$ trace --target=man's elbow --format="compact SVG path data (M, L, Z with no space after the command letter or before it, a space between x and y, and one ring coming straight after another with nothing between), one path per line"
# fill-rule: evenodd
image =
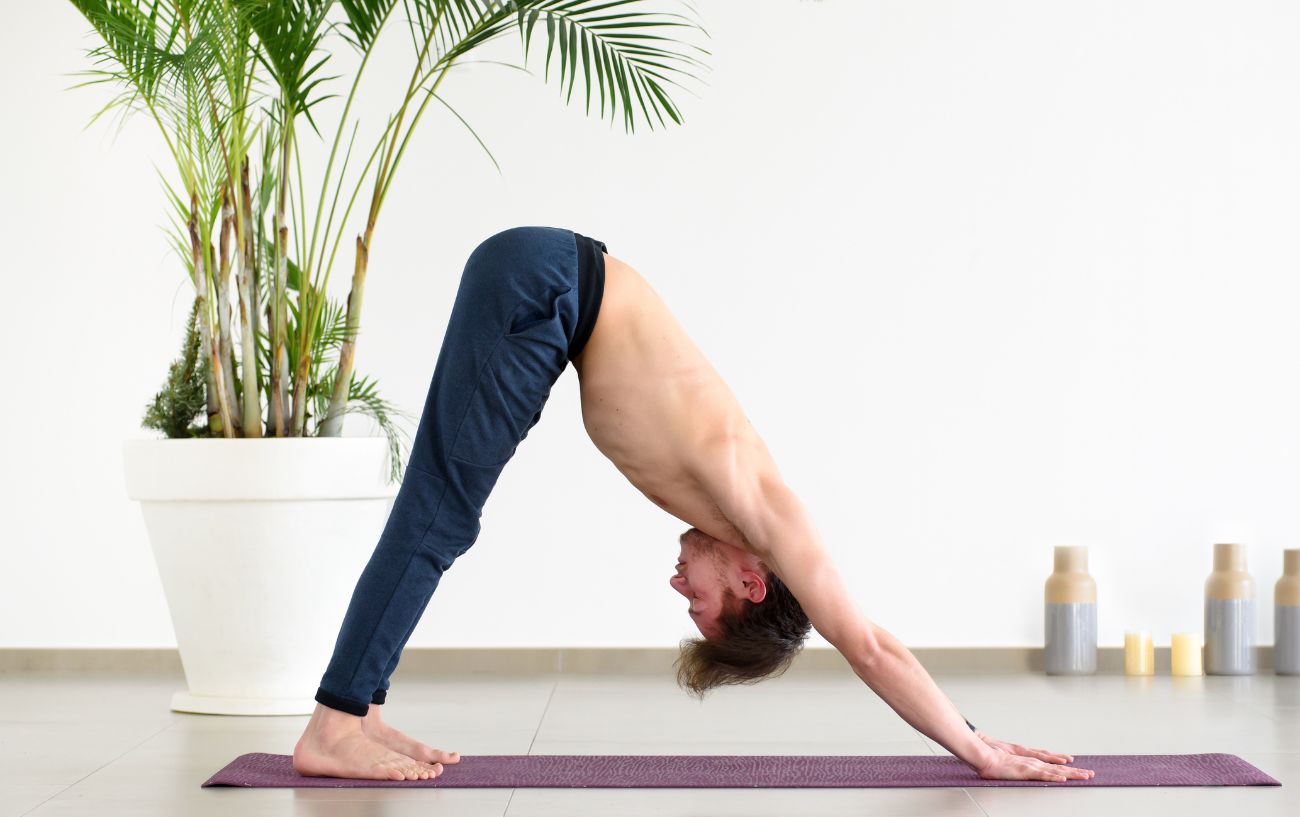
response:
M866 672L870 672L882 662L891 657L884 631L869 622L865 622L863 627L856 628L841 650L856 673L860 675Z

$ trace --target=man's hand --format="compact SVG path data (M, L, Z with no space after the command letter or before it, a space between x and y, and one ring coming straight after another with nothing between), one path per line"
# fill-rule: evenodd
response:
M1095 771L1062 765L1074 761L1072 756L1041 749L1032 748L995 739L976 729L975 736L997 751L983 767L976 770L983 779L1012 780L1039 780L1062 782L1071 779L1089 779L1095 776Z

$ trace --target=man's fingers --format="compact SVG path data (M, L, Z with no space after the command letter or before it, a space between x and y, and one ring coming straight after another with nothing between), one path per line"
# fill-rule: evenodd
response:
M1029 756L1032 756L1052 763L1061 764L1069 763L1073 761L1073 757L1069 755L1036 748L1027 748L1024 753L1033 753Z
M1016 744L1006 744L1006 751L1012 754L1039 759L1047 762L1060 764L1072 762L1074 758L1069 755L1038 748L1028 747Z
M981 778L1011 780L1041 780L1055 782L1065 782L1069 780L1087 780L1095 776L1095 771L1051 763L1025 755L1017 755L1006 753L1000 761L980 771ZM1022 747L1016 747L1026 751L1033 751Z
M1030 763L1030 779L1038 779L1055 782L1063 782L1073 779L1090 779L1096 774L1091 770L1082 769L1061 765L1042 763Z
M1091 770L1081 769L1073 767L1059 765L1055 765L1050 767L1055 774L1061 775L1067 779L1091 779L1096 773Z

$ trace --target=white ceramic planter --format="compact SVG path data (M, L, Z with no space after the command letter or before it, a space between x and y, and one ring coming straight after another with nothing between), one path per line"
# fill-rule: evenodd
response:
M389 483L388 441L382 437L253 439L134 439L123 442L128 496L140 502L172 618L188 689L174 693L171 710L206 714L309 715L354 587L379 538L399 485Z

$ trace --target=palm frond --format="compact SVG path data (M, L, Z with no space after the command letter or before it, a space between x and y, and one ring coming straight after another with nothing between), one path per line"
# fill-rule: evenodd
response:
M116 68L94 72L123 80L147 101L154 98L165 78L177 70L184 47L183 35L176 5L160 0L151 3L126 0L72 0L72 4L84 15L105 43L89 53L98 62L115 64Z
M461 115L448 103L441 96L434 94L433 96L449 110L471 133L479 144L488 155L499 174L502 172L501 167L490 150L477 133Z
M395 405L379 396L376 384L368 377L359 377L354 373L349 379L348 398L341 409L342 414L362 414L372 417L388 439L390 458L390 478L392 482L400 482L403 477L403 465L407 456L404 450L403 439L409 440L409 435L393 421L398 416L409 421L415 419L412 415L401 410ZM335 365L320 379L320 385L313 398L315 417L324 418L338 371Z
M385 21L396 5L396 0L338 0L346 16L346 20L336 26L343 32L342 37L359 52L368 51L382 28Z
M642 0L406 0L414 38L419 42L434 36L443 44L438 54L430 57L429 75L457 61L476 47L515 28L520 33L526 67L537 24L544 20L547 44L543 61L544 79L549 82L553 59L557 69L561 94L570 105L580 72L585 93L584 111L590 114L594 95L600 105L600 117L614 119L621 112L626 130L635 132L638 108L645 123L654 131L656 122L666 127L666 117L679 125L685 120L667 86L692 91L672 77L699 79L693 71L709 67L696 56L711 53L700 47L678 41L667 35L678 29L692 29L709 36L700 23L680 13L641 11Z
M339 350L347 336L346 308L336 299L328 299L322 310L321 331L317 339L317 360L321 360L328 354ZM358 328L357 334L361 333Z
M258 56L281 93L283 101L292 115L304 113L315 128L308 111L316 101L311 96L313 89L329 77L311 78L328 59L328 55L311 63L327 30L323 23L335 0L230 0L257 35L259 46Z

